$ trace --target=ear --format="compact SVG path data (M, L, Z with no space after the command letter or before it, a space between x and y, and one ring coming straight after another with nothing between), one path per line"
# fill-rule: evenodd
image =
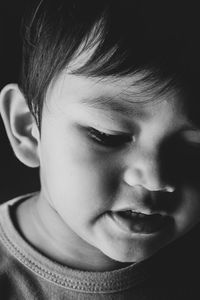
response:
M35 120L30 112L27 104L25 99L23 95L16 84L9 84L3 88L0 94L0 111L4 124L10 143L17 158L23 163L27 166L34 168L39 166L39 155L38 151L40 139L40 135Z

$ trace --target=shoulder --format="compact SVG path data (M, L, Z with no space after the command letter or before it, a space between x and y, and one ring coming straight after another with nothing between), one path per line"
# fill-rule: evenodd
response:
M20 235L15 227L15 223L13 219L13 211L14 209L19 203L28 199L35 193L31 193L21 196L19 196L4 203L0 205L0 262L1 264L3 254L5 256L9 255L9 253L13 252L16 246L15 245L15 241L19 241ZM12 249L13 251L10 250Z
M25 198L30 196L30 194L26 195L25 195L17 197L6 202L0 205L0 262L2 265L2 256L6 257L7 256L9 255L9 250L11 246L14 236L16 233L15 227L12 220L11 214L12 208Z
M20 196L10 200L0 205L0 295L0 299L3 294L3 299L24 299L24 297L27 292L27 285L30 285L28 297L27 299L36 299L33 297L34 291L31 284L34 280L34 274L31 273L29 269L24 266L23 261L23 252L20 248L20 244L21 244L19 235L13 224L11 214L12 208L19 203L32 195L32 193L26 195ZM21 260L18 258L21 254Z
M11 206L19 202L23 201L28 198L36 194L37 193L39 192L30 192L32 193L23 194L25 195L20 195L6 201L2 201L1 199L0 210L1 211L3 209L5 209L5 207Z

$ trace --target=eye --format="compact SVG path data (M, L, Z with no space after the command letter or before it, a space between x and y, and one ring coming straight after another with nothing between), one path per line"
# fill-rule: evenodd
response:
M126 133L120 134L108 134L104 132L99 131L93 128L89 128L88 130L88 134L91 139L95 142L103 146L112 148L116 148L124 145L133 141L133 137L129 134L124 134Z

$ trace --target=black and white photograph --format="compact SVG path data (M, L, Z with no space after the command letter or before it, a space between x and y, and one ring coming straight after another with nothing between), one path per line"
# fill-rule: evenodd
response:
M200 69L200 10L197 1L162 0L2 0L0 6L0 235L0 300L200 300L199 276L200 262Z

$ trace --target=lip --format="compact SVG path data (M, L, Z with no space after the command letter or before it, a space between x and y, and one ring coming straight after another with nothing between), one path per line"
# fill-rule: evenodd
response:
M126 211L125 210L121 211L111 211L110 214L111 218L116 222L119 227L127 232L129 232L139 234L152 234L160 231L165 227L168 225L171 220L172 219L168 216L164 216L160 214L156 213L154 214L145 214L137 212L132 212L129 210Z

